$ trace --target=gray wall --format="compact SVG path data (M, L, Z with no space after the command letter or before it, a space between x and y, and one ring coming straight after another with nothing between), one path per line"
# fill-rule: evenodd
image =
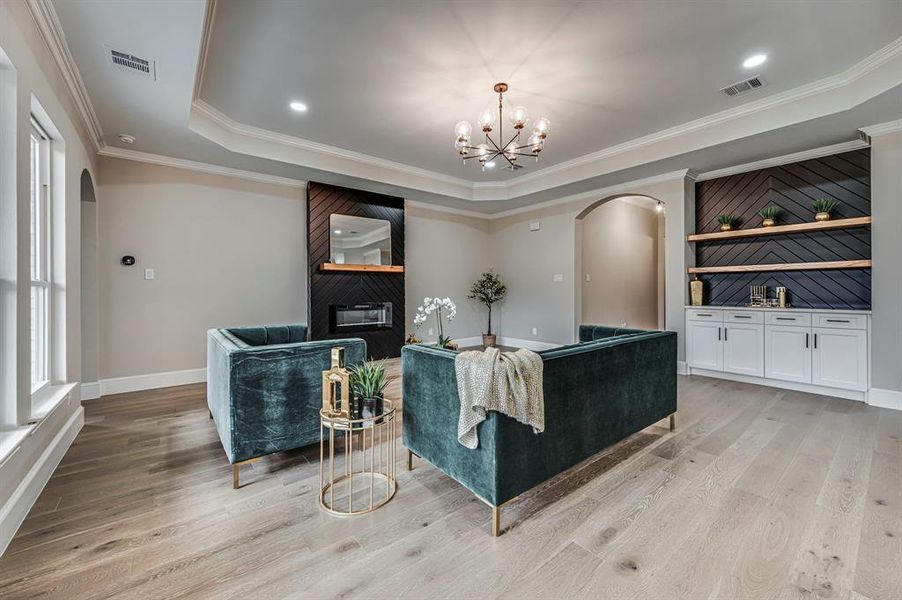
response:
M902 393L902 131L875 137L872 140L872 249L872 387Z
M653 329L658 327L659 286L659 214L655 210L655 202L646 198L627 198L613 199L597 207L583 218L581 251L582 255L581 286L582 297L581 322L585 323Z
M103 158L100 172L99 251L101 326L100 377L111 378L206 367L205 330L212 327L275 323L306 322L307 295L304 190L117 159ZM138 263L131 267L120 266L121 255L134 255ZM144 280L144 268L155 268L155 280Z
M97 259L97 206L94 185L89 172L84 170L81 177L81 292L81 329L82 333L81 348L82 363L81 370L81 382L86 383L99 381L99 333Z

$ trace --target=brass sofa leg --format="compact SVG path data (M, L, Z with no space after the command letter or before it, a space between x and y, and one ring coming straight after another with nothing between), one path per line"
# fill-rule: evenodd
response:
M240 463L234 463L231 465L232 471L232 485L233 489L239 489L240 485L239 479L239 475Z
M500 534L500 526L501 510L501 506L492 506L492 536L497 538Z
M407 469L408 471L412 471L413 467L413 455L412 451L408 449L407 452Z
M674 413L669 416L669 427L671 432L674 432L676 427L676 413Z

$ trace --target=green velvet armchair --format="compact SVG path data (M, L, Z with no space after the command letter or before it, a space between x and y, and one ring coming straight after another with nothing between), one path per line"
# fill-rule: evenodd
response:
M493 509L493 535L500 532L500 507L523 493L615 443L669 416L672 430L677 406L677 334L663 331L619 331L618 335L605 335L605 330L588 328L579 332L587 341L540 352L544 368L545 432L535 435L530 427L500 413L490 412L487 419L478 426L479 446L473 451L458 443L457 429L460 406L455 373L454 352L429 346L409 345L402 349L403 399L402 431L410 468L413 455L420 456L475 493Z
M366 355L366 342L358 338L316 341L306 341L307 325L287 325L222 329L212 329L207 332L207 400L210 413L232 468L233 487L239 487L239 465L265 455L305 446L320 441L319 409L322 405L322 372L331 366L331 347L344 346L346 363L350 366L364 362Z

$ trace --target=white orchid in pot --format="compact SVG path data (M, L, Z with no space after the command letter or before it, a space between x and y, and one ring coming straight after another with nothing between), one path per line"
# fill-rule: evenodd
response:
M430 315L435 314L437 324L438 336L438 346L444 348L456 349L456 346L450 337L445 337L443 331L443 319L447 319L449 323L456 316L456 304L449 298L437 298L425 297L422 305L418 307L414 320L414 324L418 328L425 323Z

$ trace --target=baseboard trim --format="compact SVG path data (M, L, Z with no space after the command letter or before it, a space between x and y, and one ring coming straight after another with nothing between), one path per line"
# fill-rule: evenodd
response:
M48 481L84 424L84 408L79 406L44 451L0 511L0 557L5 552L9 544Z
M109 395L198 383L206 382L206 368L177 371L164 372L117 378L103 379L95 383L82 384L82 400L90 400Z
M873 406L878 407L902 411L902 392L898 391L878 388L870 388L868 395L868 404Z
M686 361L677 361L677 375L688 375L689 373L688 367Z
M686 370L688 375L692 375L708 377L783 389L837 397L862 402L866 401L866 393L859 391L800 383L756 377L690 367Z

